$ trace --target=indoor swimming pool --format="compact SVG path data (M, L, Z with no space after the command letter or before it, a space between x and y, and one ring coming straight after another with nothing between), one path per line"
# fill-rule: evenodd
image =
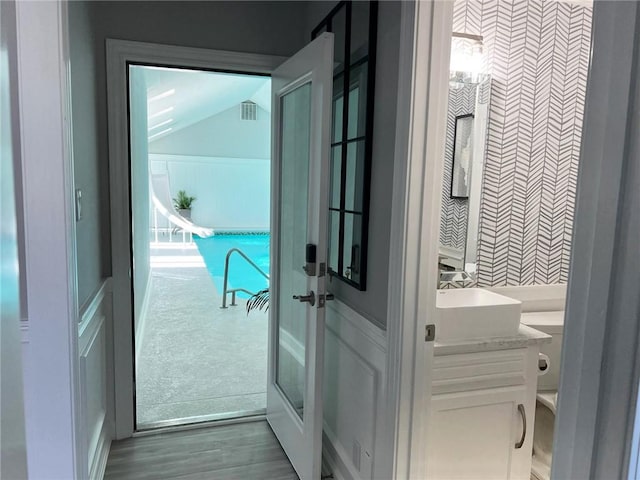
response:
M270 234L223 234L205 238L201 238L194 235L194 240L203 259L216 288L221 295L223 291L223 281L226 255L231 248L238 248L246 255L265 273L269 274L270 258L269 254ZM242 288L252 292L257 292L268 287L268 281L243 258L239 255L233 253L230 257L228 287L229 289ZM238 296L242 298L249 298L246 294L239 292Z

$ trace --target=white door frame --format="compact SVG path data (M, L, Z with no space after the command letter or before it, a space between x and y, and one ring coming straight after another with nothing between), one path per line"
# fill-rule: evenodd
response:
M115 423L115 439L130 437L134 431L134 374L132 324L133 319L131 297L130 223L129 202L129 137L127 115L127 63L133 63L199 69L269 74L287 58L285 57L175 46L129 41L107 39L107 80L109 149L112 274L113 296Z
M88 477L85 444L86 432L82 423L79 376L78 331L79 314L76 283L76 259L73 167L71 129L71 92L68 33L68 6L66 2L19 2L16 7L17 66L20 131L20 157L22 185L17 188L16 195L22 194L25 235L26 292L28 317L23 332L24 386L28 471L30 478L84 478Z
M446 129L449 61L453 2L402 2L400 53L392 207L389 267L388 340L387 372L388 412L385 422L392 459L389 472L392 478L426 478L427 425L429 420L433 342L425 342L425 325L434 322L436 292L438 284L438 235L440 219L440 198Z
M638 293L640 286L639 218L640 156L640 50L639 46L640 6L637 2L594 2L592 58L587 87L585 117L579 169L573 241L566 309L559 401L553 457L552 478L628 478L635 478L637 465L629 466L630 458L637 457L638 444L632 445L640 367L640 299Z
M636 47L640 22L640 5L635 2L595 2L593 21L594 32L579 177L566 316L561 381L552 478L626 478L635 478L636 465L640 443L640 432L634 430L640 366L640 338L637 314L640 308L638 296L640 255L637 250L640 147L637 136L640 89L639 51ZM439 184L431 177L424 178L424 172L434 172L436 179L442 171L443 124L447 112L440 99L446 98L447 88L437 70L448 72L452 0L431 0L403 3L400 73L390 259L388 388L390 409L387 426L395 429L393 478L426 478L424 458L428 445L424 427L428 421L430 367L428 349L422 341L423 328L435 309L437 231L439 226ZM635 88L635 104L628 107Z

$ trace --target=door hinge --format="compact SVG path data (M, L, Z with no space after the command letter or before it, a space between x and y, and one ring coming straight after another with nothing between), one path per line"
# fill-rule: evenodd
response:
M425 327L425 342L427 342L434 341L435 337L435 333L436 329L435 324L427 324Z

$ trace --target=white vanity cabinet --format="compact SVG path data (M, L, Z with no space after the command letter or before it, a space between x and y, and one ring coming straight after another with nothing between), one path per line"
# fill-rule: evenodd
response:
M511 343L505 340L463 345L440 345L436 343L434 362L430 427L428 441L427 463L430 480L449 480L458 479L481 480L529 480L530 476L538 368L539 343L549 339L541 337L537 339L520 339Z

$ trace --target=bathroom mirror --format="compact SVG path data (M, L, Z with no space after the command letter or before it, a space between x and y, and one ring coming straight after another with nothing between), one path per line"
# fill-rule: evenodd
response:
M442 197L439 255L440 279L440 288L465 287L475 285L475 279L479 218L488 121L489 104L491 84L489 75L462 71L451 71L450 76Z
M366 290L367 246L368 240L369 194L371 171L377 20L377 1L364 2L340 1L312 32L312 38L325 31L335 33L334 57L333 114L331 140L331 161L329 211L329 251L328 273L358 290Z

